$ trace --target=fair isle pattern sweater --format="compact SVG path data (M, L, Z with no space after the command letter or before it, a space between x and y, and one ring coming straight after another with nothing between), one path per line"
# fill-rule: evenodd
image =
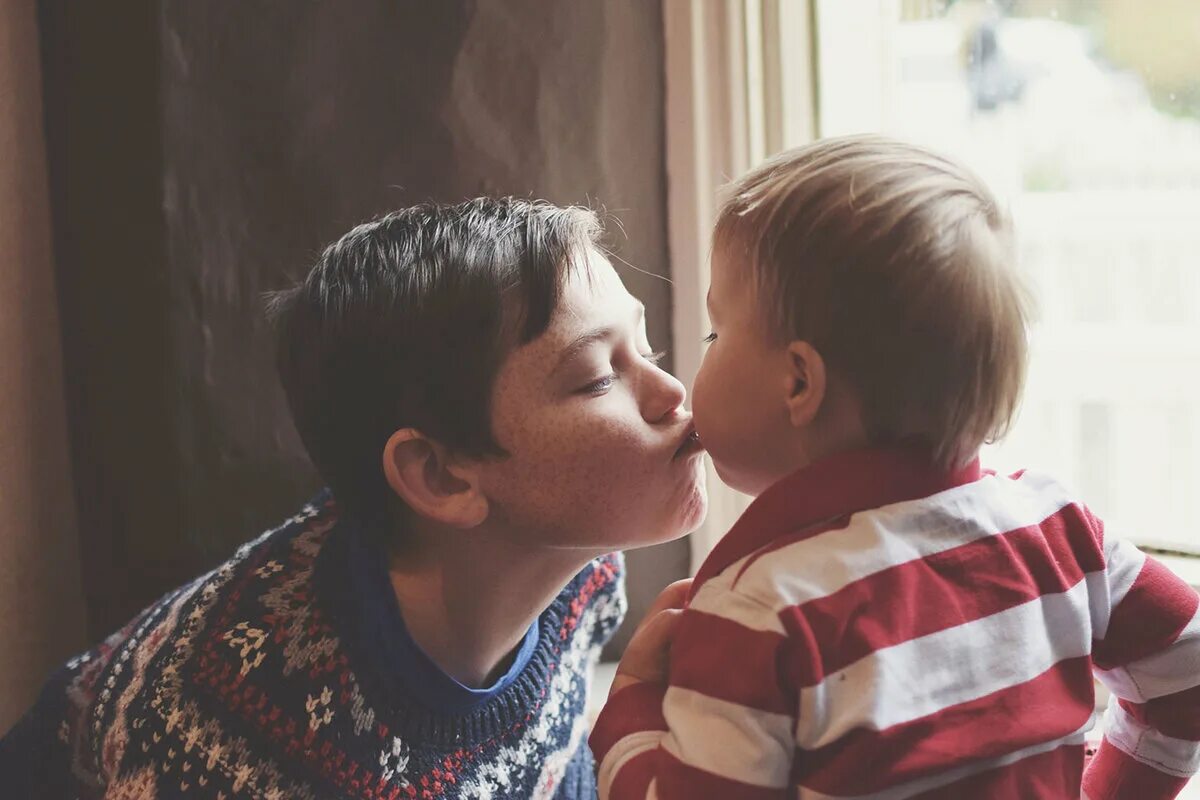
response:
M474 708L447 712L428 708L418 687L408 686L376 659L375 643L355 618L353 571L346 566L346 533L338 535L336 507L324 492L295 517L244 546L221 567L162 598L98 647L66 664L47 684L37 705L0 744L0 780L5 798L261 798L265 800L520 798L594 798L594 765L586 740L585 709L590 668L625 612L621 561L616 555L592 561L539 617L536 648L515 681Z
M896 449L841 454L788 477L757 498L700 569L671 647L669 687L637 683L612 695L592 734L602 799L810 800L922 798L926 800L1079 800L1082 785L1091 800L1162 800L1175 797L1200 764L1200 597L1163 566L1112 534L1069 492L1043 475L982 475L977 462L953 475L940 471L918 450ZM1085 770L1085 736L1095 723L1093 673L1113 691L1099 752Z

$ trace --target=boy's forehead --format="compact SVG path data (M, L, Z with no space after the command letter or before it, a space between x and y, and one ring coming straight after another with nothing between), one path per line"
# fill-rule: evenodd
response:
M548 371L558 358L583 336L608 328L622 328L630 324L630 320L642 307L641 303L628 292L616 271L602 254L593 251L586 263L571 271L564 281L555 310L545 331L520 349L538 360L549 359L544 368Z
M624 317L627 310L638 305L637 300L630 295L611 263L598 251L591 249L587 261L568 273L562 287L559 299L546 333L547 338L571 337L576 329L602 324L609 324Z

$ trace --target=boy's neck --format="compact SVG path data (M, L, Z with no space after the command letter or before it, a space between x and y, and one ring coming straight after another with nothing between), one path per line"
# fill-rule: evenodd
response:
M421 531L415 538L425 544L390 557L389 578L410 636L443 671L467 687L482 688L493 684L508 666L511 654L520 644L531 625L565 585L594 555L583 551L515 546L504 536L478 530L437 529Z

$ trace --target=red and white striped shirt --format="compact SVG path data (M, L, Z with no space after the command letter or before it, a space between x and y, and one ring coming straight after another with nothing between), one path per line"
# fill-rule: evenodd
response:
M701 568L672 646L669 685L634 684L612 695L592 733L602 800L632 798L957 798L1078 798L1083 787L1092 800L1172 798L1200 765L1200 600L1195 591L1128 543L1106 535L1099 520L1056 482L1028 473L1005 477L982 473L977 462L955 474L940 472L914 451L896 449L843 454L792 475L758 497ZM1094 726L1094 674L1113 691L1103 744L1085 772L1084 735Z

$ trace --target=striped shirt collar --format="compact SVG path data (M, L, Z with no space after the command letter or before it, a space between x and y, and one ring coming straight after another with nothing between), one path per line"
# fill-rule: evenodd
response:
M865 510L928 496L978 480L983 475L978 458L958 470L946 470L936 465L925 447L895 446L846 451L800 469L771 486L755 499L730 530L717 544L701 566L691 589L692 596L705 581L719 574L736 561L764 547L780 535Z

